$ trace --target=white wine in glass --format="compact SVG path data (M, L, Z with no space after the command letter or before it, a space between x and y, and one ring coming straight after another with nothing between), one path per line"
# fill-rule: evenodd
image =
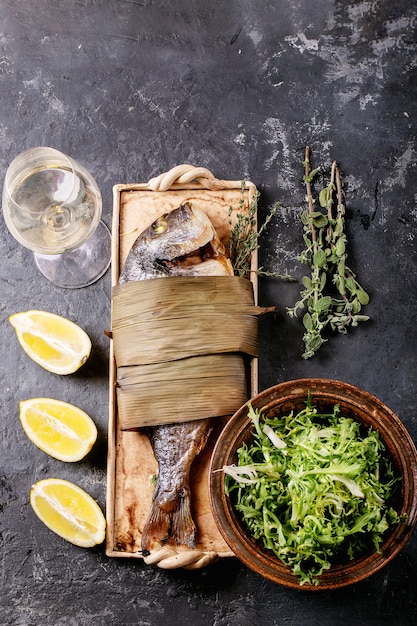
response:
M90 173L76 161L55 149L47 147L36 147L23 152L14 159L7 170L3 188L2 207L7 227L18 242L35 253L35 261L42 274L58 287L79 288L90 285L103 275L110 265L111 251L111 240L109 230L101 220L102 202L100 190Z

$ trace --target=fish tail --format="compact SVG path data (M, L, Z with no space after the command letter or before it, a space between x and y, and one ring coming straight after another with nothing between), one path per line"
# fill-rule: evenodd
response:
M195 547L196 528L192 518L190 507L190 494L189 489L184 488L176 497L165 501L161 502L156 491L152 503L150 512L143 528L142 534L141 547L143 556L147 556L156 545L188 545L191 549Z

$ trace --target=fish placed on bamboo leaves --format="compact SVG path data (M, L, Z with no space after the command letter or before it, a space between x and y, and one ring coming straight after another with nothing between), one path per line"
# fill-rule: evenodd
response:
M158 465L158 474L149 515L142 531L141 549L144 556L163 545L184 545L195 548L196 527L191 515L189 473L194 459L204 447L212 429L210 418L149 427L147 431ZM233 268L210 220L205 212L187 203L158 219L138 237L129 253L119 279L120 284L128 282L160 277L181 276L233 276Z

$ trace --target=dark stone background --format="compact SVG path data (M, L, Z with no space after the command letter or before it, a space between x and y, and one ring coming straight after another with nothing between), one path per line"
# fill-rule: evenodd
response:
M21 150L38 145L53 145L81 161L97 179L104 197L104 220L111 225L113 183L143 182L181 162L208 167L218 178L251 179L261 191L261 219L276 200L282 206L262 242L259 261L267 270L300 278L304 272L296 258L303 246L299 215L304 206L303 170L304 146L311 144L314 164L327 169L336 158L346 184L347 230L351 263L373 299L367 309L372 320L346 335L330 339L314 360L302 360L302 323L285 315L299 295L299 285L274 278L260 279L260 304L277 304L278 314L261 320L260 388L297 377L322 376L346 380L376 395L400 416L416 442L415 382L416 378L416 144L416 3L405 0L205 0L79 0L0 0L0 174L3 179L8 164ZM24 625L182 625L248 626L254 623L284 625L397 625L414 623L417 607L417 544L415 536L393 562L368 580L338 592L310 593L289 590L265 581L234 559L224 560L200 572L164 571L136 562L107 559L103 549L79 550L48 531L35 517L29 505L29 488L35 480L56 475L79 483L105 507L108 341L102 332L110 326L110 273L88 289L71 291L53 287L36 272L30 253L15 242L2 221L0 228L1 441L0 474L1 623ZM43 455L23 434L18 417L18 400L47 394L80 405L95 419L101 435L92 453L81 463L67 465ZM79 322L91 336L95 348L88 364L76 375L61 378L47 373L29 360L19 348L7 316L31 308L51 310Z

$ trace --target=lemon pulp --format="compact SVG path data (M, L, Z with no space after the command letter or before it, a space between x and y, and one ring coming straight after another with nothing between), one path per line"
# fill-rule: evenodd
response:
M9 321L15 330L20 345L30 358L50 372L58 374L70 374L78 370L87 360L91 352L91 341L83 329L73 322L59 315L45 311L31 310L13 314L9 317Z
M94 499L86 492L78 486L66 480L55 478L49 478L38 482L32 486L30 496L31 505L36 515L47 527L58 535L70 542L81 547L90 547L102 543L105 537L105 518L100 508Z
M46 453L60 460L71 462L81 460L91 449L97 438L97 428L89 415L74 405L61 401L49 398L34 398L20 402L20 418L23 429L30 440Z

